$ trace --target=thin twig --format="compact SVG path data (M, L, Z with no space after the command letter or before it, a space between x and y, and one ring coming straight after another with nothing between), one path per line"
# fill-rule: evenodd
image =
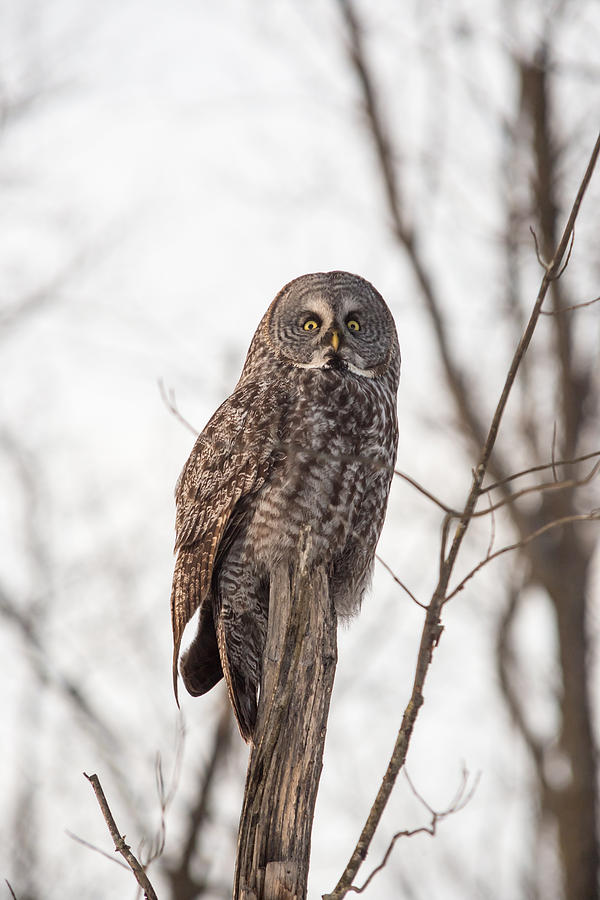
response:
M413 478L407 474L397 469L394 469L394 474L404 480L445 512L450 513L455 516L461 515L459 512L446 504L425 488Z
M565 261L558 272L554 277L555 280L559 280L568 266L571 256L574 243L575 233L575 229L573 225L573 229L571 233L569 245L567 255Z
M158 379L158 385L161 397L164 403L173 416L191 432L197 438L200 432L181 414L177 406L174 389L167 389L162 378Z
M5 882L10 892L11 896L13 900L17 900L17 898L13 889L8 879L5 879Z
M573 465L600 456L600 449L581 456L565 460L555 460L544 464L533 466L513 474L500 481L494 482L480 489L480 493L484 494L497 488L502 487L511 482L521 477L551 468L554 470L557 467L562 466Z
M591 300L566 306L556 310L541 310L541 315L550 316L557 316L564 313L585 308L600 302L600 296L599 296Z
M436 812L416 788L406 769L403 770L404 777L408 783L413 794L432 816L435 815L439 819L462 810L471 800L478 786L480 778L480 773L477 774L471 787L468 792L466 790L469 778L469 771L463 766L461 774L461 778L453 799L445 811Z
M593 511L588 513L565 516L547 523L522 539L512 544L505 546L479 562L446 597L444 603L449 601L458 593L463 590L467 582L486 565L498 557L508 552L524 547L540 536L549 531L562 525L578 521L596 521L600 520L600 511Z
M131 851L130 847L125 841L125 837L120 834L96 773L90 776L83 772L85 778L91 783L101 810L117 852L122 855L144 893L145 900L158 900L156 893L146 874L142 865Z
M472 518L479 518L494 512L499 509L521 498L530 494L553 492L561 491L566 489L577 488L588 484L597 474L600 469L600 459L592 468L588 474L580 479L570 479L562 481L555 481L542 483L524 488L517 492L493 504L491 502L488 508L472 512Z
M544 270L548 271L548 265L542 258L540 252L538 240L536 232L534 228L530 224L529 229L534 239L536 256L539 264Z
M177 733L177 738L175 750L175 756L169 786L165 785L161 754L157 753L155 763L155 772L156 788L159 801L160 813L160 820L157 834L151 843L146 857L143 864L145 868L161 856L164 850L166 838L166 815L170 805L175 796L179 782L184 746L184 730L181 726ZM141 858L142 845L140 846L139 853Z
M380 563L392 577L397 584L402 588L413 601L416 605L426 610L427 606L417 599L407 586L403 583L379 554L376 554L376 558Z
M558 269L573 230L583 198L591 180L600 150L600 134L599 134L591 154L586 171L582 180L567 223L560 242L554 257L553 266L554 270Z
M357 893L363 893L374 878L387 864L396 842L403 837L410 837L424 833L435 837L438 822L462 810L470 801L474 794L479 782L478 774L471 789L467 792L468 773L463 771L460 785L451 803L445 810L437 811L433 809L416 789L405 769L404 771L405 777L414 795L428 811L431 817L429 825L421 826L417 828L398 831L392 837L381 862L371 872L360 888L352 884L348 890Z
M113 851L112 854L92 843L82 838L69 830L64 831L68 837L77 843L103 856L112 862L129 871L129 866L123 861L115 856Z

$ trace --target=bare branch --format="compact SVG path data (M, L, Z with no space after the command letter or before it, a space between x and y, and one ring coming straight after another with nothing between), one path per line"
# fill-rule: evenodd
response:
M539 264L545 271L549 270L551 264L546 262L541 256L536 232L531 225L529 229L534 238L536 255ZM553 276L555 280L558 280L562 275L566 269L570 260L574 242L574 228L571 234L567 256L565 261L556 275ZM557 312L565 311L561 309L556 311ZM554 313L546 313L550 315Z
M129 870L129 866L123 861L115 856L114 853L109 853L101 848L66 829L66 835L75 842L103 856L113 863L114 863L123 868Z
M131 851L130 847L125 841L125 837L120 834L96 773L90 776L84 773L84 777L91 783L110 834L115 846L115 850L122 855L144 893L145 900L158 900L156 893L145 872L143 867Z
M180 412L177 406L174 389L167 389L162 378L158 379L158 380L158 385L161 397L164 403L173 416L185 426L196 437L198 437L199 432Z
M6 880L5 878L5 882L10 892L10 893L12 900L17 900L17 898L11 885L7 878Z
M435 836L438 823L451 815L461 811L471 801L479 782L479 774L476 778L470 790L466 791L468 780L468 773L463 770L461 781L454 798L449 806L441 811L436 811L427 803L414 786L405 769L404 774L413 793L430 814L431 818L429 825L421 826L417 828L399 831L393 835L380 864L373 869L361 887L351 885L349 891L356 893L363 893L373 879L386 865L397 841L403 837L410 837L424 833L431 836Z
M413 601L417 605L426 610L426 605L419 601L409 589L396 575L387 563L382 558L379 554L376 554L376 558L380 563L392 577L397 584L402 588Z
M472 518L477 518L490 514L503 507L514 502L524 496L537 493L559 492L566 489L577 488L586 485L592 481L600 469L600 459L592 468L588 474L580 479L570 479L562 481L555 481L533 485L522 489L514 494L504 498L496 503L492 504L490 498L490 506L485 509L473 512Z
M560 309L552 310L541 310L541 315L550 316L557 316L567 312L573 311L592 306L594 304L600 302L600 296L599 296L588 301L578 303L562 307Z
M471 520L496 440L506 405L521 363L533 336L548 288L560 270L583 198L592 176L600 150L600 133L596 141L561 238L550 265L544 275L526 327L515 351L481 454L479 462L473 474L473 482L461 517L456 528L448 555L441 559L439 580L428 607L422 633L411 697L405 709L392 754L374 803L350 859L333 892L326 896L327 900L341 900L347 893L364 859L394 786L399 771L404 765L414 725L423 701L423 688L434 650L440 639L443 630L440 619L443 606L447 600L446 593L456 559ZM569 516L562 520L557 520L546 527L555 527L567 520L598 518L596 514L578 517ZM344 9L348 7L348 0L340 0ZM447 529L448 513L443 524ZM530 535L528 541L534 540L534 535ZM446 546L443 538L442 547Z
M472 511L472 518L480 518L494 513L498 509L512 504L517 500L526 495L576 488L587 484L596 476L600 468L600 460L585 477L578 479L570 479L559 482L556 478L553 482L536 484L522 489L515 493L509 493L501 500L493 504L490 498L489 505L486 509ZM529 474L549 468L555 469L558 465L572 465L577 462L596 457L600 455L600 450L571 460L545 464L531 467L484 488L479 489L482 497L495 488L506 485L511 481ZM405 473L395 470L396 474L413 486L421 493L446 512L449 521L462 516L462 512L446 505L425 488ZM401 587L406 589L402 582L398 581ZM442 551L442 561L445 556ZM424 604L418 603L425 608Z
M488 434L483 450L478 468L486 470L495 444L499 427L509 395L515 380L520 363L529 345L539 318L541 308L551 282L558 277L565 252L570 241L579 209L595 168L600 149L600 133L591 154L585 173L581 182L566 225L552 261L544 275L530 318L522 338L515 352ZM479 473L475 480L481 484Z
M557 280L561 278L564 272L568 266L571 256L574 243L575 231L574 226L571 235L567 255L565 260L558 272L554 275L554 279Z
M580 521L596 521L600 520L600 511L593 511L589 513L565 516L545 524L521 540L502 548L488 556L475 566L451 592L446 597L444 603L447 602L463 589L468 581L485 566L498 557L508 552L515 550L520 549L545 533L558 527L565 524Z
M495 489L503 486L521 477L551 468L554 469L561 466L570 466L600 456L600 449L571 459L555 461L530 467L513 474L507 477L501 481L497 481L480 489L480 493L484 494Z
M166 836L166 814L176 792L179 783L184 745L184 729L180 727L177 734L177 740L175 750L175 758L169 786L165 786L161 755L157 753L155 763L155 778L160 810L160 820L157 834L150 846L147 856L143 863L146 869L150 864L161 856L164 851ZM140 846L139 852L141 857L142 846Z
M549 265L546 261L542 259L539 246L537 235L535 229L530 224L529 229L533 237L535 246L536 257L540 267L547 271L549 267Z
M447 505L425 488L413 478L400 470L395 469L394 474L403 479L445 512L456 516L460 515L460 513Z

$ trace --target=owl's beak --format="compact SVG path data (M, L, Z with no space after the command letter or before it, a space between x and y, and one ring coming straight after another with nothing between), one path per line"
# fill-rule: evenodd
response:
M331 335L331 345L333 348L334 352L337 352L340 342L339 332L334 330Z

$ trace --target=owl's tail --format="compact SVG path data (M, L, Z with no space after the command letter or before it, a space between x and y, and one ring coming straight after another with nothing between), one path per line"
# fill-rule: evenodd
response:
M237 643L238 634L224 625L223 618L219 617L217 628L217 637L221 653L221 661L230 699L241 735L246 742L250 742L253 736L257 715L257 698L259 677L248 670L248 646L244 647L244 642Z

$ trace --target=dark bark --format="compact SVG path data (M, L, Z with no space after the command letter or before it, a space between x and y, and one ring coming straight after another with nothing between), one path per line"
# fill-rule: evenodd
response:
M234 900L304 900L306 896L313 816L321 770L328 712L337 659L335 611L329 597L327 579L323 569L306 570L301 563L290 573L287 566L280 568L271 580L269 622L256 730L249 762L239 833L234 892Z

